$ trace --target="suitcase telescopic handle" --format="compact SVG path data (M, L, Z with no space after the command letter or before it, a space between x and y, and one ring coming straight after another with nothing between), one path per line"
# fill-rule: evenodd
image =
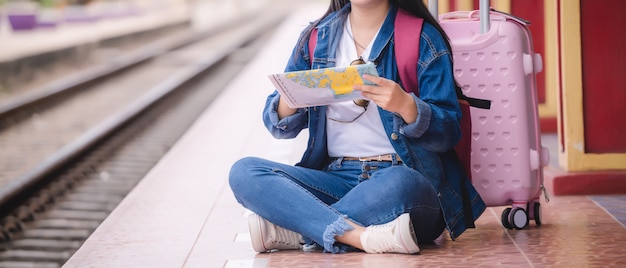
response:
M483 34L488 32L490 28L490 0L480 0L479 5L480 18L481 32ZM434 18L438 18L438 0L428 0L428 7L431 14Z
M480 16L481 33L483 34L488 32L490 28L490 0L480 0L479 4Z
M432 16L436 19L438 18L438 0L429 0L428 3L428 8Z

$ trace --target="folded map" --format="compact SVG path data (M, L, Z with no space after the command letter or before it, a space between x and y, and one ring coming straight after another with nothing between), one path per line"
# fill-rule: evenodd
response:
M353 100L363 98L360 92L353 90L353 86L357 84L373 84L362 79L362 75L367 74L378 77L378 73L373 62L368 64L356 65L345 67L338 67L301 71L270 75L269 78L290 107L295 108L326 105L333 103Z

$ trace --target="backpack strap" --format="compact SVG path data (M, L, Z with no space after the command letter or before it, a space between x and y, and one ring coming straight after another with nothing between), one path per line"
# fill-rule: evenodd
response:
M416 79L417 67L417 63L419 59L419 47L421 32L423 25L423 19L414 16L410 14L405 10L399 9L396 16L394 31L395 31L394 42L398 70L402 84L407 92L413 91L416 95L419 95L417 77ZM483 109L490 109L491 101L482 99L468 97L464 95L460 87L456 85L456 89L457 98L468 102L470 106Z
M403 9L398 9L394 23L394 46L398 71L402 85L407 92L413 92L419 97L418 83L416 75L417 73L417 63L419 59L419 54L420 38L424 19L413 16Z
M317 37L318 29L314 27L312 30L310 37L309 35L308 47L309 51L309 55L310 67L312 67L313 63L313 59L315 47L317 42Z
M474 98L466 96L464 94L459 86L456 86L457 95L457 99L467 101L468 105L472 107L483 109L490 109L491 104L490 100Z
M417 63L419 59L419 50L422 27L423 27L423 19L414 16L402 9L398 9L394 25L394 50L396 57L396 62L401 82L406 92L413 92L419 97L419 93L417 75ZM466 174L465 178L461 180L461 192L463 203L463 208L465 223L468 228L473 228L475 227L469 194L466 183L467 177L471 174ZM471 98L465 96L457 85L456 90L457 98L464 101L473 102ZM462 162L454 148L451 153L455 156L458 162L462 167ZM469 106L465 106L464 116L469 116ZM471 123L467 119L466 123ZM465 170L470 167L464 167Z

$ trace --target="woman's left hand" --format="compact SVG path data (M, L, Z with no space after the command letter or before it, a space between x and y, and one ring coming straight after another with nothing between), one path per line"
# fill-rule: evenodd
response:
M399 84L394 81L385 78L368 75L366 74L362 78L376 85L356 85L352 88L355 90L361 91L362 96L372 101L383 109L400 115L406 123L412 123L416 121L418 113L416 104L412 96L401 88Z

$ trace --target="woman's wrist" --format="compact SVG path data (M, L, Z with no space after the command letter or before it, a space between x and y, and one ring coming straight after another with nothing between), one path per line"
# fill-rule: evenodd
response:
M399 113L403 119L405 123L410 124L414 123L416 122L419 111L418 110L417 105L411 94L407 93L400 112Z
M281 96L279 96L279 101L277 109L278 118L281 119L288 116L295 114L297 110L296 108L292 108L288 106L286 102L283 100Z

